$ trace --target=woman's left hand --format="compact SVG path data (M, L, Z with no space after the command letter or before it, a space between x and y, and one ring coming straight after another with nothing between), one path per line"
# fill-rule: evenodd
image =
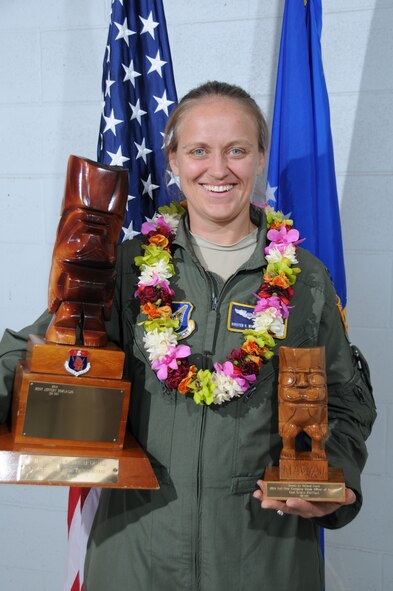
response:
M282 501L264 499L263 492L264 484L263 480L258 480L257 483L261 490L256 490L253 494L254 497L261 502L261 508L281 511L285 514L296 515L305 518L320 518L332 513L344 505L349 505L354 503L356 499L355 493L350 489L346 487L346 500L342 503L312 502L297 498L289 498L286 502Z

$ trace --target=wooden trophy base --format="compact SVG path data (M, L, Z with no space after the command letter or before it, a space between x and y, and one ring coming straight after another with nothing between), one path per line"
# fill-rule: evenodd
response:
M76 447L54 447L30 444L26 445L15 443L13 435L4 428L0 436L0 484L24 484L111 488L136 489L159 489L159 485L153 470L146 455L133 436L127 432L123 450L108 450Z
M265 472L264 479L265 484L264 497L273 500L286 500L290 498L301 498L310 501L331 502L340 503L345 501L345 485L343 471L337 468L329 468L327 459L317 459L309 452L296 452L294 459L280 458L279 467L268 467Z
M158 489L159 485L146 455L133 437L126 432L130 393L130 383L122 379L124 358L124 353L113 345L101 349L46 343L42 337L30 336L26 361L18 363L14 384L12 416L12 432L0 431L0 483L61 485L72 486L94 486L116 488L135 488Z

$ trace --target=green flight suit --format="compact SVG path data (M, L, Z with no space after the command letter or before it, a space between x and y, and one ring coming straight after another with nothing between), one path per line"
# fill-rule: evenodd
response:
M190 398L164 388L151 368L144 347L139 302L133 298L139 273L132 260L141 252L139 240L123 243L118 252L118 274L112 314L108 329L111 339L120 344L126 352L126 375L133 381L130 418L132 431L149 455L160 483L160 491L103 489L89 541L85 570L85 591L322 591L324 569L319 544L319 526L338 528L353 520L361 505L360 473L367 457L365 442L376 414L368 383L353 356L336 304L336 295L326 270L314 256L299 247L298 256L300 269L284 340L277 340L277 345L300 347L325 346L329 397L329 435L326 445L330 464L344 468L347 485L356 492L358 501L319 521L289 516L279 517L275 511L263 510L251 495L266 466L278 464L281 440L278 434L277 355L263 366L250 395L216 407L200 407ZM195 323L195 331L181 343L190 345L194 362L200 367L212 367L212 362L223 361L230 352L242 345L243 333L230 330L230 303L253 304L265 263L266 220L262 211L252 206L250 211L251 219L259 228L257 247L249 260L224 285L220 278L205 271L196 258L189 241L187 217L180 223L175 243L174 260L176 275L171 281L176 301L193 303L191 318ZM10 387L9 373L23 346L23 335L9 332L0 348L0 364L7 367L6 387ZM18 351L11 357L4 352L10 348ZM40 328L46 325L47 318L42 317Z

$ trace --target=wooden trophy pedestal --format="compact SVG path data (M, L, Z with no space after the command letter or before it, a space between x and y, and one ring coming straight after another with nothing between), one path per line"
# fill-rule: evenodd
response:
M160 488L147 456L133 437L126 430L130 393L130 383L122 379L124 359L124 353L114 345L103 348L92 348L46 343L42 337L30 336L26 360L19 362L15 375L12 414L12 431L3 430L0 434L0 483L60 485L71 486L98 486L102 488L132 488L155 489Z
M296 452L296 459L280 459L278 467L267 467L264 476L264 498L274 500L286 500L290 498L300 498L310 501L341 503L345 501L345 486L343 470L338 468L329 468L327 460L323 459L316 459L311 456L311 452Z

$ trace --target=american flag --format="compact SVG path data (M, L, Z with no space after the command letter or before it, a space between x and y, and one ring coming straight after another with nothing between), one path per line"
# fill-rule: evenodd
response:
M151 217L159 206L166 204L179 195L175 180L167 170L163 149L163 133L169 114L177 102L164 10L162 0L113 0L107 44L104 57L102 82L103 104L98 142L97 159L106 164L129 168L129 189L126 217L121 236L122 240L131 239L136 235L146 217ZM71 488L69 493L68 526L69 542L65 591L83 591L83 571L87 541L99 499L99 489Z
M167 170L163 150L163 133L169 115L177 101L163 5L161 0L114 0L106 50L104 59L102 85L103 105L98 146L97 159L107 164L127 167L129 171L129 190L126 219L122 234L122 240L132 238L145 220L145 216L151 217L160 205L166 204L178 194L175 181Z

